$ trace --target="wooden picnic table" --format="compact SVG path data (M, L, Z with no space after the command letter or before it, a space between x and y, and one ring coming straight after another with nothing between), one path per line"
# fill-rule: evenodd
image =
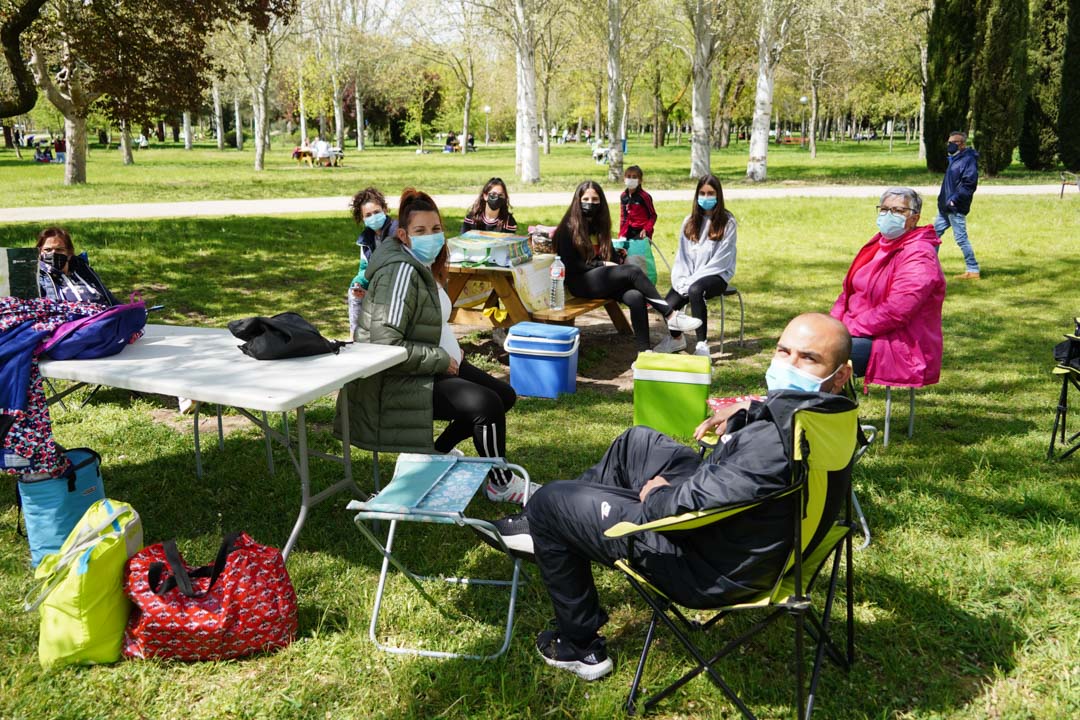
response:
M594 299L578 298L567 295L564 308L558 311L547 309L530 312L522 301L514 282L514 275L511 268L491 266L467 267L457 264L450 264L447 293L452 304L457 301L469 281L482 281L491 283L492 290L480 309L460 307L453 307L449 322L460 324L490 324L496 327L507 328L519 322L531 321L562 325L573 326L578 316L593 310L604 308L616 329L620 334L632 334L632 329L617 301L605 299ZM484 309L498 307L500 302L508 315L501 321L483 314Z

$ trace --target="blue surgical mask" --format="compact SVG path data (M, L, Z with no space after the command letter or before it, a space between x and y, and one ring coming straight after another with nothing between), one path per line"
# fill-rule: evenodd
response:
M878 215L877 222L877 226L882 236L889 240L895 239L904 234L907 219L902 216L896 216L889 213L884 213Z
M411 249L414 256L422 263L429 266L434 262L445 243L445 237L443 232L430 234L421 236L410 236Z
M706 211L712 211L716 206L718 202L718 198L714 196L710 197L698 195L697 199L697 203L700 208Z
M364 225L369 229L376 231L380 230L385 223L387 218L386 214L382 212L379 212L364 218Z
M839 368L825 378L820 378L796 367L791 364L775 357L771 363L766 373L766 383L769 391L780 390L794 390L808 392L819 392L823 384L831 380Z

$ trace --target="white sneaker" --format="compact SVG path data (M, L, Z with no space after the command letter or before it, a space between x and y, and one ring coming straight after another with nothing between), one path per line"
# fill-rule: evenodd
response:
M674 353L682 351L686 349L686 339L681 334L678 338L674 338L669 335L663 338L653 349L656 353Z
M493 502L509 502L524 505L524 499L527 481L513 472L511 482L502 486L496 485L488 481L485 488L485 493L488 499ZM529 482L529 494L531 498L542 486L534 482Z
M703 341L697 342L694 350L692 354L696 356L711 357L711 352L708 344Z
M667 325L669 330L677 332L688 332L696 329L702 324L702 320L691 317L680 311L676 311L667 317Z

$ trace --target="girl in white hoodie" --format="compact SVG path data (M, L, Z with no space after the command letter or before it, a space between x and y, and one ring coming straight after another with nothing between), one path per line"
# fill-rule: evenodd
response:
M696 329L697 341L693 354L709 357L710 352L707 342L707 299L719 296L726 290L735 272L736 262L736 220L725 207L720 179L708 174L698 182L692 212L683 222L674 265L671 271L672 288L665 299L672 309L678 310L689 303L694 318L701 320L701 325ZM653 349L657 352L678 352L687 348L686 341L681 332L673 331Z

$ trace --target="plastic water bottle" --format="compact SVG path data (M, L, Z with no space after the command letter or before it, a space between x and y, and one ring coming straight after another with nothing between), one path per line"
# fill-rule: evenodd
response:
M361 288L360 284L353 284L347 292L347 298L349 319L350 335L355 336L356 329L359 327L361 309L363 298L355 297L353 291Z
M565 277L565 266L558 255L550 267L549 306L551 310L563 310L565 303L565 291L564 287Z

